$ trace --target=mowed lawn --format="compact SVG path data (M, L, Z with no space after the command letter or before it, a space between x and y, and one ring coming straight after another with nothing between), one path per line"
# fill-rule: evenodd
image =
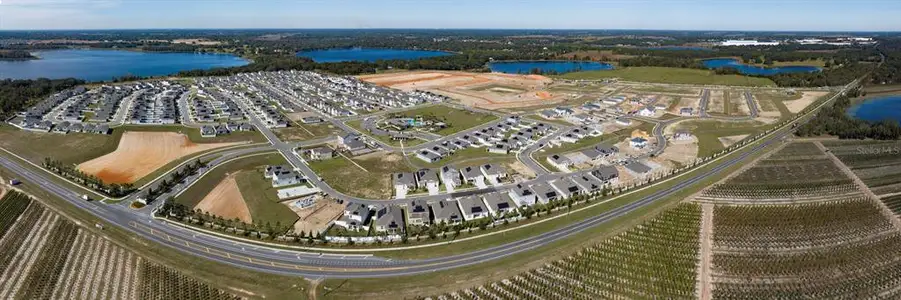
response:
M696 69L680 68L654 67L628 67L610 70L574 72L557 76L558 78L574 80L594 80L610 78L618 78L622 80L629 81L656 83L683 84L716 85L745 86L777 86L772 80L765 78L761 78L738 75L717 75L713 71Z
M446 128L433 132L440 135L449 135L496 120L496 116L490 114L458 109L442 105L433 105L397 113L402 116L409 117L423 116L424 117L431 116L443 121L449 125Z
M379 152L362 156L358 158L353 158L353 162L341 156L327 160L310 162L309 166L323 181L336 190L348 195L372 199L390 199L394 194L391 174L401 172L411 172L415 169L408 165L404 158L400 154Z
M269 153L241 158L219 166L209 172L183 193L177 197L174 201L193 208L224 179L230 174L240 172L236 178L236 181L253 220L257 224L269 222L274 225L278 222L283 225L291 224L298 219L297 215L285 205L278 203L277 193L268 180L263 177L263 170L266 165L283 165L288 163L279 153Z
M678 123L677 127L689 130L694 135L698 138L698 157L704 157L712 155L717 152L721 151L725 148L723 144L718 138L723 137L742 135L754 135L764 131L773 125L764 125L758 122L749 121L747 122L727 122L711 120L698 120Z
M45 158L50 157L68 164L76 164L93 159L114 151L117 147L123 131L115 131L110 135L84 134L80 133L66 134L33 132L19 129L5 124L0 126L0 146L36 164L41 164Z

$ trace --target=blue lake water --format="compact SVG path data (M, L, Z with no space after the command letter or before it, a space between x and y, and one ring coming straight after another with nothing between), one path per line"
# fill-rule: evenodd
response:
M67 78L72 77L92 81L108 80L126 75L145 76L156 76L173 74L184 70L207 69L218 67L230 67L246 65L250 62L234 55L222 54L177 53L143 52L120 50L96 50L75 49L71 50L56 50L33 52L42 59L23 61L0 61L0 79L7 78L19 79L50 78Z
M488 64L491 71L512 74L529 74L533 69L537 69L543 72L548 72L553 71L560 74L564 73L582 71L605 70L611 70L614 68L612 65L605 63L585 61L507 61L503 62L493 62Z
M646 49L655 50L685 50L704 51L713 51L713 49L709 48L702 47L686 46L656 46L654 47L649 47Z
M373 62L379 60L410 60L451 55L454 53L440 51L397 49L363 48L342 48L336 49L315 50L298 52L297 56L310 58L319 63L330 62L359 61Z
M853 106L848 110L848 114L853 117L869 121L876 122L884 120L893 120L897 122L901 122L901 95L876 98L864 101Z
M770 68L747 65L742 63L735 59L709 59L703 61L704 66L711 69L722 68L736 68L740 73L748 75L774 75L784 73L804 73L817 72L821 70L820 68L812 66L794 66L774 67Z

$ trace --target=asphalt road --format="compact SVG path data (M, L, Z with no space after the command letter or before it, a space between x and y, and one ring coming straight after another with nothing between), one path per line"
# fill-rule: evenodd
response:
M316 278L323 277L378 277L420 274L489 262L553 243L668 197L681 190L712 176L723 176L720 172L743 161L770 144L776 143L789 134L789 130L783 129L766 138L762 143L732 158L720 162L709 170L685 179L681 179L672 186L657 191L639 200L554 230L498 246L457 255L417 260L394 260L365 255L360 256L335 254L325 255L317 253L274 249L221 238L151 219L149 215L122 206L83 201L78 193L65 188L47 179L48 173L35 172L5 157L0 157L0 165L16 174L27 185L34 185L90 213L112 225L171 248L190 254L235 266L268 273L303 276ZM280 151L284 151L279 144L273 143Z

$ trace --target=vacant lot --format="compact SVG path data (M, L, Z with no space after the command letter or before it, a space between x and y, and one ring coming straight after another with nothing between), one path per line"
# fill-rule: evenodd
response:
M294 232L301 233L324 232L328 227L330 222L338 218L343 212L345 205L340 204L335 201L324 199L320 199L311 207L302 209L298 208L291 209L300 217L294 225Z
M330 135L341 135L342 130L329 123L321 123L319 124L295 124L290 127L273 129L273 132L283 141L300 141L316 139L326 137Z
M693 120L691 121L685 121L674 124L666 128L666 132L672 132L678 129L687 129L698 138L698 157L706 157L725 149L724 143L727 141L733 142L735 136L752 135L763 131L771 126L752 121L742 122L727 122L712 120ZM726 138L721 140L720 138Z
M240 143L208 143L198 144L190 141L186 135L170 132L124 132L116 151L78 165L78 169L88 174L94 175L108 183L131 183L147 175L171 162L188 155L199 152L226 146L235 145Z
M759 78L737 75L719 75L715 74L711 71L705 70L676 68L654 67L629 67L613 70L591 71L575 72L569 73L559 76L559 78L576 80L594 80L610 78L617 78L628 81L660 83L687 84L720 85L745 86L775 86L775 83L768 79L764 78Z
M75 164L99 157L115 150L119 142L121 132L110 135L82 134L69 134L65 135L52 133L40 133L22 130L8 125L0 125L0 146L34 163L40 164L45 158L50 157L65 163Z
M564 101L563 96L545 90L552 80L546 77L537 75L523 75L492 73L478 73L447 71L416 71L414 72L397 72L359 76L362 80L385 86L408 91L417 90L422 90L446 96L470 106L488 109L517 108L553 104Z
M399 172L410 172L414 169L409 166L401 155L396 153L377 152L352 159L356 164L347 159L342 157L310 163L310 167L328 184L333 188L348 195L373 199L388 199L392 197L393 193L391 174Z
M800 99L787 101L783 102L791 113L797 113L801 111L819 99L829 94L829 92L821 91L804 91Z
M237 172L229 175L224 179L193 208L230 220L237 219L245 223L252 224L252 220L250 212L246 204L235 179Z
M239 189L249 209L252 218L256 224L261 225L267 223L279 227L294 224L299 217L285 204L280 203L277 193L277 189L271 186L271 181L264 177L265 166L261 165L255 167L250 170L245 170L237 174L236 181Z

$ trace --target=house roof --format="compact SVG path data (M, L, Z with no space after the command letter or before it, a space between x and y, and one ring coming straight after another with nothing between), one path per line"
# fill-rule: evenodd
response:
M421 169L416 172L416 174L420 182L438 182L439 180L438 172L434 169Z
M522 197L531 196L535 195L534 191L532 190L528 187L521 184L517 184L516 187L512 188L511 191L513 191L517 196Z
M394 181L394 185L396 185L415 186L416 182L416 180L413 173L409 173L406 172L402 173L396 173L393 175Z
M404 228L404 221L401 209L398 207L393 205L389 205L381 208L377 210L375 223L377 227L378 226L397 228Z
M562 178L552 182L551 185L556 189L565 195L569 196L577 193L581 191L581 187L575 183L575 182L568 178Z
M479 168L473 167L469 166L471 167L466 167L461 170L461 174L462 173L464 178L469 179L473 178L484 177Z
M514 207L513 203L506 194L505 194L495 192L493 193L484 194L484 198L485 202L489 207L495 209L493 210L508 209Z
M648 166L640 162L636 161L630 161L624 166L628 169L636 173L642 174L645 173L650 172L652 169Z
M496 164L492 163L488 163L481 166L480 168L486 176L488 176L506 174L506 170L502 167Z
M489 212L485 206L480 197L475 195L471 195L458 199L461 208L465 214L473 214Z
M352 215L357 215L361 216L364 221L370 216L371 212L371 211L369 207L365 205L357 203L347 203L349 204L345 207L345 211Z
M602 180L606 180L610 178L613 178L618 177L618 171L615 167L611 166L606 166L606 165L592 171L591 170L591 174L597 178L601 179Z
M530 187L535 192L538 197L546 199L554 198L559 196L556 190L546 183L541 182L535 184Z
M462 215L456 201L454 200L444 200L432 204L431 207L434 214L434 218L437 220L452 219L461 219Z

